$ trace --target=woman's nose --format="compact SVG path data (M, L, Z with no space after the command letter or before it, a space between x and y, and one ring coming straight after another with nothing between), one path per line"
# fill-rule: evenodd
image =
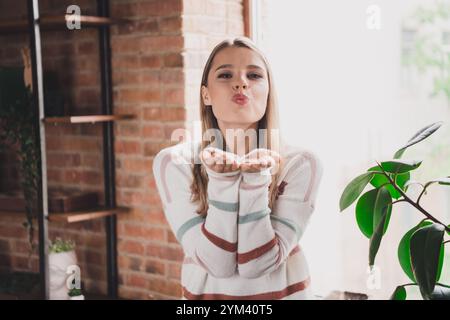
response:
M232 87L236 90L239 90L240 87L242 87L242 89L247 89L247 85L245 84L237 84Z
M241 78L235 82L233 86L233 87L235 90L239 90L242 86L242 89L247 89L248 87L248 83L243 79Z

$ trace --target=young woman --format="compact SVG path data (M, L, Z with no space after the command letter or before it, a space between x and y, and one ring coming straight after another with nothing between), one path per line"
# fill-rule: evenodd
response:
M167 221L185 253L181 279L184 299L313 299L307 262L299 244L314 208L317 191L322 174L322 167L316 155L312 152L284 144L279 138L277 109L273 77L267 61L262 52L248 39L244 37L223 41L214 48L204 68L200 94L200 110L203 137L202 141L180 143L162 150L154 158L153 171ZM241 135L242 131L256 134Z

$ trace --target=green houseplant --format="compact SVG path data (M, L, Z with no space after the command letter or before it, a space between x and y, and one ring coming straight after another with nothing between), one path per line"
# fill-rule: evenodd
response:
M345 188L340 199L340 212L344 210L357 200L355 210L358 227L365 236L370 239L369 254L369 266L373 267L383 236L388 228L390 218L394 204L401 202L410 203L424 218L417 225L406 233L401 240L398 247L398 257L401 268L413 283L399 285L392 294L391 299L402 300L406 299L406 286L418 286L423 299L450 299L450 286L439 282L443 266L445 245L450 242L444 238L450 234L450 226L438 220L419 203L430 185L437 184L444 186L450 186L450 176L434 179L423 184L412 180L410 172L416 169L421 165L422 161L412 160L402 160L401 158L406 149L420 142L428 137L441 127L442 121L430 125L420 130L401 148L396 152L393 159L380 162L352 180ZM423 190L415 201L407 193L408 187L413 184L419 184ZM365 188L370 184L372 189L362 194Z
M70 298L70 300L84 300L84 295L82 293L81 289L73 288L69 290L68 295Z
M5 149L9 147L16 152L21 170L21 185L26 205L26 221L24 225L28 230L30 249L30 255L36 246L34 242L34 232L33 219L36 215L36 205L38 185L41 177L40 168L41 159L39 146L36 137L39 133L39 129L37 125L38 111L33 102L31 87L25 85L23 76L24 72L24 68L0 68L0 148Z
M56 238L54 241L50 242L48 249L49 249L49 271L50 269L49 280L50 284L49 289L49 296L50 300L69 300L67 283L68 279L68 269L77 264L77 259L75 251L75 243L70 240L64 240L60 238Z

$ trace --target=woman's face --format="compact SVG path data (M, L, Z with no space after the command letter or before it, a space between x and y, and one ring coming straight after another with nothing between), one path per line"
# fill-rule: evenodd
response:
M263 60L253 51L247 48L228 47L217 53L212 63L208 76L207 87L202 86L202 97L205 105L212 105L213 112L218 122L220 128L248 128L254 125L264 116L266 109L269 90L268 75ZM246 95L248 99L234 100L235 94L242 94Z

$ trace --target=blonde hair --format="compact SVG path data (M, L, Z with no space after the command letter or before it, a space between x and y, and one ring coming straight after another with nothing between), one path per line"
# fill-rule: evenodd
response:
M258 147L260 147L261 141L259 141L259 129L266 129L267 135L266 144L265 148L275 151L279 154L282 147L281 135L274 136L272 130L279 133L279 122L276 95L273 82L273 76L267 60L263 53L260 51L250 39L243 37L239 37L232 40L227 39L218 44L212 51L204 67L202 78L201 85L207 86L209 72L211 68L214 57L222 50L230 47L247 48L257 53L264 63L267 71L269 88L266 111L264 115L258 122ZM208 206L207 191L208 177L204 167L199 163L195 163L193 169L193 181L191 187L192 197L191 202L200 202L197 213L203 215L207 215ZM207 130L211 129L215 129L219 130L217 120L213 113L211 106L206 106L203 101L200 88L200 117L202 125L202 137ZM281 163L276 173L272 175L272 181L269 187L269 207L271 211L277 197L277 181L283 166L283 159L281 159ZM211 143L202 139L201 143L200 152ZM222 134L223 144L222 142L223 150L227 150L226 142Z

